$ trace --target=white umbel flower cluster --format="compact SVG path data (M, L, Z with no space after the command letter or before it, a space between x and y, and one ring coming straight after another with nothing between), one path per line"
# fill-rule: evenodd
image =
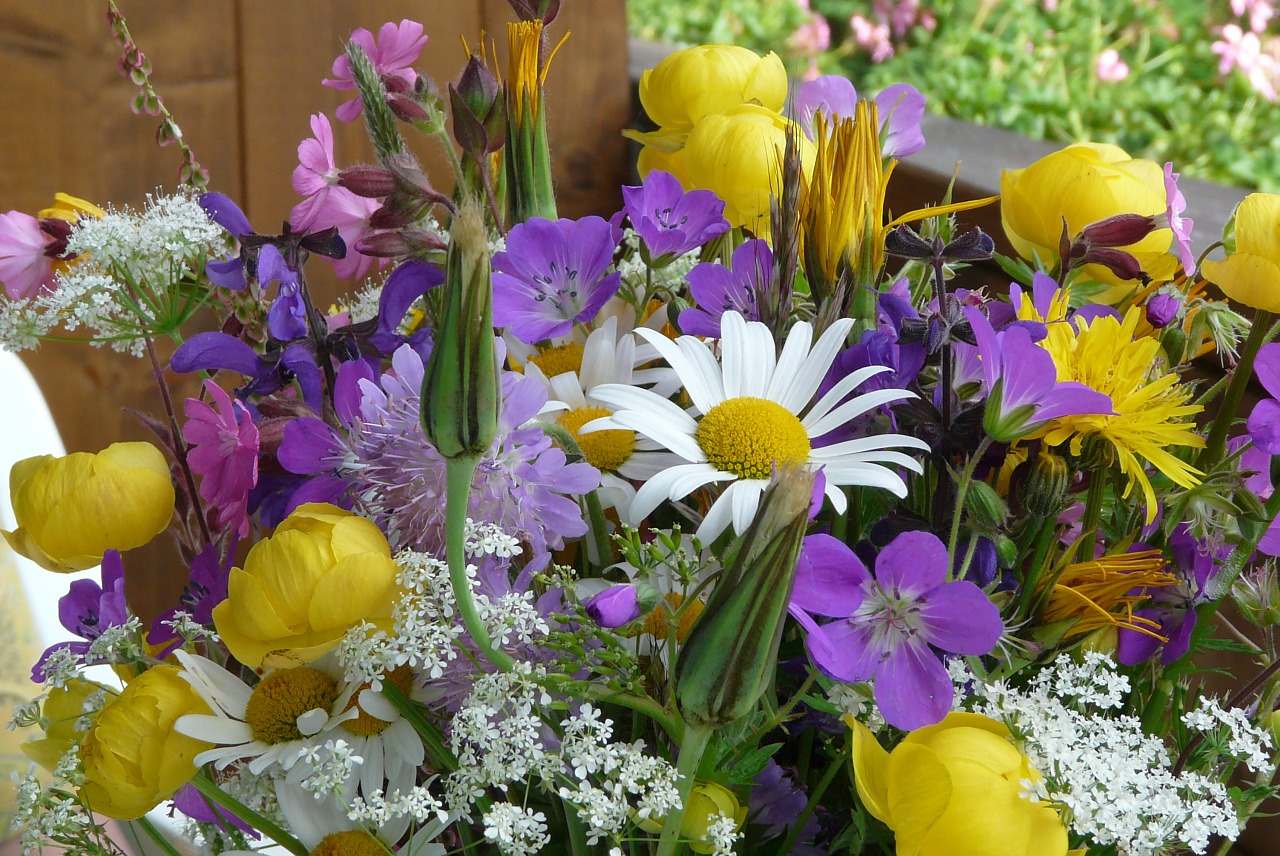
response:
M1073 831L1101 846L1112 846L1127 856L1152 856L1182 848L1204 854L1213 835L1233 840L1240 834L1237 813L1224 784L1190 770L1174 774L1170 751L1158 737L1145 733L1138 718L1117 713L1129 688L1129 679L1117 672L1114 662L1104 654L1086 652L1082 663L1064 655L1022 689L976 679L963 665L952 664L952 678L970 694L965 707L1004 722L1022 744L1022 750L1044 777L1044 787L1037 796L1062 806Z

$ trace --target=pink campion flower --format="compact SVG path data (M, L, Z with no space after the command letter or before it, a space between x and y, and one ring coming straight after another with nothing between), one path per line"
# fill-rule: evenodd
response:
M1191 245L1191 236L1194 223L1192 219L1183 217L1182 213L1186 210L1186 199L1176 184L1181 174L1173 172L1173 162L1167 162L1164 166L1164 184L1167 201L1166 213L1170 227L1174 234L1179 257L1187 276L1191 276L1195 269L1195 258Z
M1114 83L1122 81L1128 77L1130 72L1130 67L1121 59L1117 50L1110 48L1101 52L1096 60L1095 72L1097 79L1103 82Z
M39 220L27 214L12 210L0 216L0 279L10 300L24 299L52 291L54 277L53 260L45 252L56 239L43 230Z
M247 508L249 492L257 484L258 470L259 432L247 408L237 399L233 401L223 389L211 381L205 381L204 388L214 404L194 398L187 399L183 407L188 420L182 428L183 437L191 447L188 453L188 462L193 472L201 476L199 491L202 498L215 509L218 526L244 537L250 532Z
M388 260L365 255L357 249L359 241L373 233L369 218L382 206L378 200L360 197L342 186L330 187L317 204L318 196L301 202L291 211L290 222L295 230L315 232L336 226L346 246L346 256L333 262L334 272L342 279L363 279L374 265L384 266Z
M1042 0L1042 7L1046 12L1053 13L1057 11L1059 0Z
M1261 33L1265 31L1270 20L1276 15L1276 11L1270 0L1231 0L1230 6L1234 15L1239 16L1248 15L1250 20L1250 29L1255 33Z
M855 13L850 19L849 26L855 43L860 47L868 51L871 55L871 60L876 63L884 62L894 55L894 50L890 37L889 24L882 22L875 22Z
M337 185L339 172L335 161L332 129L328 118L322 113L312 114L310 122L313 136L302 141L298 147L299 164L292 173L292 185L297 194L307 198L294 209L294 214L297 219L295 226L315 219L314 209L324 209L329 190Z
M351 41L359 45L368 56L375 69L384 80L391 78L412 89L418 75L411 66L418 58L428 39L422 24L406 19L397 24L387 22L380 28L376 42L368 29L360 28L351 33ZM348 58L345 53L335 59L332 68L333 78L325 78L322 84L340 90L353 90L355 86ZM362 111L362 101L358 97L337 107L336 116L344 122L353 121Z
M1220 56L1219 73L1225 75L1237 68L1247 77L1252 87L1268 101L1275 101L1277 97L1276 83L1280 72L1280 64L1272 54L1263 51L1263 44L1255 32L1246 33L1237 24L1227 24L1221 28L1221 38L1212 45L1211 50Z

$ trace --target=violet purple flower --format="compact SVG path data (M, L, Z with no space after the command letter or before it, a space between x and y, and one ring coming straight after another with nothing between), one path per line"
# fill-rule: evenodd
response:
M225 370L237 371L250 380L235 392L241 398L251 395L265 396L272 394L296 380L307 404L317 411L321 410L323 383L321 372L311 351L303 345L290 345L265 357L258 355L250 345L235 337L215 330L197 334L182 344L175 352L170 364L171 368L178 373Z
M68 650L78 662L84 663L93 642L108 628L124 625L129 619L122 559L119 551L107 550L101 564L101 585L89 579L77 579L71 583L67 594L59 599L59 617L63 627L84 641L57 642L45 650L32 669L32 681L42 684L46 678L44 666L56 652Z
M1161 664L1169 665L1189 652L1191 636L1197 621L1195 607L1206 601L1205 590L1207 584L1220 569L1218 562L1225 558L1226 550L1215 551L1190 535L1187 524L1179 524L1169 538L1169 549L1173 560L1171 570L1179 580L1177 585L1150 590L1150 606L1135 611L1135 616L1156 622L1167 642L1151 635L1123 628L1118 631L1117 660L1126 665L1136 665L1146 661L1162 649Z
M725 203L709 190L698 189L685 192L679 180L668 172L653 170L644 179L640 187L623 186L624 212L641 240L647 257L658 267L676 257L699 247L727 231L730 225L724 216Z
M882 143L882 156L889 158L902 158L922 150L926 144L920 125L926 106L926 97L910 84L900 83L888 86L874 97ZM825 75L803 83L795 96L795 106L801 126L811 140L814 135L814 115L819 111L830 117L854 118L858 99L856 89L846 77Z
M1194 224L1193 219L1181 217L1186 208L1186 201L1177 184L1180 174L1173 172L1173 162L1167 162L1164 166L1164 186L1166 193L1167 204L1166 213L1170 228L1173 232L1179 257L1186 275L1191 276L1195 270L1195 256L1191 246L1191 237Z
M766 240L754 239L745 242L733 251L730 267L714 262L700 263L686 274L691 295L697 306L681 311L678 321L681 332L689 335L720 338L720 317L727 311L736 311L748 321L760 321L758 296L767 286L773 273L773 255Z
M997 608L976 585L966 580L947 582L950 560L946 546L932 533L913 531L900 534L877 554L873 577L850 548L835 538L818 534L805 539L789 609L807 631L806 646L817 667L832 678L850 683L874 679L876 701L887 722L904 731L939 723L950 709L955 690L937 651L965 655L984 655L993 649L1005 630ZM813 614L837 619L824 625L816 624Z
M368 57L375 70L384 81L394 81L401 87L412 88L418 77L412 65L418 58L428 39L422 24L405 18L398 25L391 22L384 23L379 31L376 42L372 33L363 27L352 32L350 41L360 46ZM336 58L332 67L333 78L323 79L323 85L340 90L353 90L355 85L348 57L344 53ZM361 114L363 107L360 97L341 104L336 111L337 118L345 122L353 121Z
M616 628L621 627L640 617L643 613L639 600L637 588L634 584L620 584L604 589L584 602L584 607L587 614L597 625L607 628Z
M592 320L607 301L616 294L621 284L621 273L606 274L621 236L619 228L597 216L588 216L579 220L534 218L512 228L507 236L506 251L496 254L493 260L493 313L495 326L506 327L520 340L532 344L568 333L575 323Z
M1280 343L1269 343L1261 347L1255 360L1254 369L1258 379L1271 398L1263 399L1256 404L1247 419L1246 428L1255 446L1271 455L1280 454L1280 400L1280 348Z
M998 442L1011 442L1029 434L1048 421L1065 416L1087 414L1115 415L1110 397L1078 382L1058 382L1056 369L1050 353L1033 342L1026 329L1011 325L999 333L995 332L985 315L975 308L965 307L964 312L976 339L987 397L983 420L984 431Z
M1176 320L1182 308L1182 301L1178 295L1161 289L1148 299L1145 308L1147 321L1156 329L1162 329Z
M197 624L208 626L213 624L212 610L228 597L229 575L234 559L234 543L226 552L226 559L220 562L217 548L213 545L208 545L192 560L189 571L189 579L180 596L178 606L165 611L156 618L149 629L147 639L149 645L162 646L156 657L164 658L183 642L176 637L171 624L180 612L186 613Z

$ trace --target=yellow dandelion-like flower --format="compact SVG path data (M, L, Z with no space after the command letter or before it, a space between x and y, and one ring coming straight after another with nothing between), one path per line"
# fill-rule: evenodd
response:
M1084 635L1102 627L1124 628L1168 641L1158 633L1159 623L1134 614L1134 607L1147 598L1146 594L1131 595L1133 591L1177 585L1177 578L1166 570L1167 561L1159 550L1147 550L1104 556L1094 560L1068 565L1054 583L1042 616L1045 623L1053 623L1076 618L1076 623L1069 632L1070 636Z
M1151 376L1158 362L1160 343L1152 337L1134 337L1143 313L1139 307L1130 308L1122 321L1110 316L1091 320L1073 319L1071 324L1050 324L1043 344L1054 359L1059 381L1076 381L1110 396L1116 415L1075 415L1054 419L1033 435L1053 447L1070 441L1071 454L1081 454L1084 437L1095 436L1111 444L1116 462L1129 480L1122 495L1128 499L1135 484L1141 485L1146 503L1146 521L1152 523L1158 507L1155 491L1144 469L1145 460L1178 485L1190 489L1199 484L1200 471L1171 453L1169 447L1200 448L1205 445L1190 419L1204 408L1188 402L1192 394L1173 374Z

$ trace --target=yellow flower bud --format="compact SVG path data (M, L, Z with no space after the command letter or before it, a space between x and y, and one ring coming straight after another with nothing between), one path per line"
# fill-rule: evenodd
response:
M1080 143L1049 154L1024 169L1004 170L1001 179L1001 212L1004 229L1017 254L1029 260L1035 255L1045 262L1056 261L1065 218L1070 238L1078 235L1086 226L1120 214L1156 215L1165 213L1167 201L1162 167L1151 160L1130 158L1123 150L1113 145ZM1174 235L1169 228L1156 229L1140 241L1120 248L1134 255L1150 274L1157 277L1174 272L1176 259L1168 253ZM1100 265L1088 265L1083 269L1090 278L1116 286L1121 284L1114 274Z
M212 611L216 629L232 654L243 664L256 669L296 666L312 662L335 647L349 628L365 621L389 628L398 570L385 537L374 523L327 503L302 504L267 538L254 545L245 558L244 567L230 570L228 597Z
M11 499L18 527L14 532L2 532L12 549L47 569L60 572L84 570L100 563L109 548L124 551L144 545L168 526L176 500L167 461L158 449L146 442L115 443L97 454L76 453L61 457L42 455L17 462L10 472Z
M710 827L723 816L733 818L739 830L746 820L748 809L740 804L735 794L724 786L711 782L695 782L688 797L679 832L680 839L687 841L690 849L697 854L708 854L715 851L709 836ZM641 829L653 833L661 831L663 818L651 818L639 822Z
M807 181L811 177L815 156L814 147L797 125L776 112L754 104L744 104L721 114L703 116L689 134L683 149L674 155L652 154L640 161L641 171L647 173L646 167L671 170L687 191L698 188L714 191L726 204L724 215L733 226L743 226L758 236L767 236L769 230L770 196L781 191L781 174L788 130L793 130L798 140L803 172Z
M1264 193L1249 194L1239 205L1234 215L1235 249L1224 261L1205 261L1201 269L1206 278L1217 285L1231 301L1262 310L1280 313L1280 196Z
M650 118L661 128L676 131L687 131L707 115L725 113L742 104L757 104L770 111L781 111L787 92L787 78L783 63L776 53L771 52L763 58L746 48L727 45L707 45L676 51L642 74L639 90L641 102Z
M24 755L51 773L65 753L81 742L85 732L77 727L77 723L83 715L86 701L99 687L81 679L73 679L64 686L50 690L41 708L41 719L45 724L44 737L24 743L21 747Z
M172 795L196 773L195 757L213 745L177 732L172 725L185 714L210 713L208 706L173 666L159 665L143 673L99 713L81 748L85 780L80 795L94 812L118 819L133 819L141 816Z
M1033 802L1027 785L1041 781L1040 774L1013 744L1009 730L998 721L977 714L952 712L941 723L913 731L891 752L886 752L867 728L850 717L845 720L853 730L852 756L857 790L869 812L894 830L898 853L931 856L1061 856L1067 852L1067 832L1058 814L1046 801Z

